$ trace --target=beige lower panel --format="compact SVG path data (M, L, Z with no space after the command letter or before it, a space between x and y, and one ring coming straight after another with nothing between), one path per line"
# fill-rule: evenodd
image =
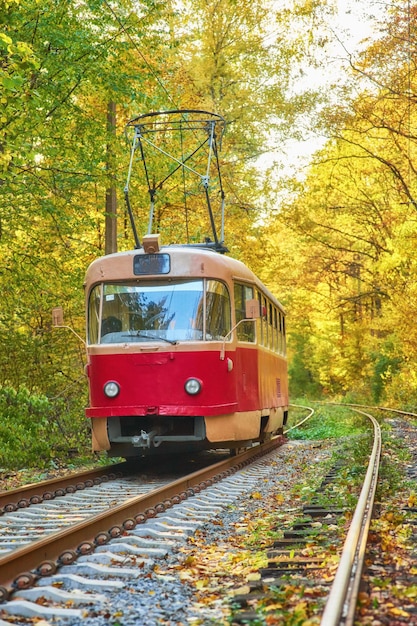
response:
M269 418L267 424L265 428L265 432L274 432L283 426L284 417L284 413L283 408L280 407L276 408L272 408L268 410L267 415L269 414Z
M92 429L92 451L110 450L110 443L108 438L107 427L107 418L101 418L97 419L93 418L91 419Z
M225 441L236 441L252 439L259 437L261 420L261 411L251 411L218 416L205 416L206 435L208 440L212 442Z

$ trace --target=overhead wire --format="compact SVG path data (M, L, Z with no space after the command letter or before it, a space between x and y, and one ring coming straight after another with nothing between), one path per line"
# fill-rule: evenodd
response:
M162 89L166 96L169 102L173 103L176 109L180 111L180 107L171 95L169 91L143 53L135 40L131 35L125 24L119 16L114 8L105 0L104 4L117 22L121 30L129 40L144 62L153 77ZM136 247L140 247L139 239L133 223L133 214L130 206L128 192L128 185L125 188L125 198L130 218L134 232ZM184 192L184 204L187 242L189 240L189 208L187 202L187 196ZM184 161L184 157L177 169L181 166L183 178L183 184L185 187L186 171L185 161L192 157L196 151L194 151ZM146 168L146 161L141 141L140 144L142 160L145 166L146 175L149 189L151 192L149 177ZM222 232L224 235L224 193L222 189L221 201L222 207ZM217 241L217 236L213 222L210 203L209 204L209 213L211 222L214 232L216 243ZM183 137L181 128L181 153L184 154L184 150ZM152 190L151 203L153 202L156 190L156 188ZM216 148L216 159L217 167L219 167L218 153ZM196 136L196 129L192 129L192 133ZM184 121L188 119L182 114ZM157 186L161 187L164 180ZM221 186L221 179L219 171L220 184Z

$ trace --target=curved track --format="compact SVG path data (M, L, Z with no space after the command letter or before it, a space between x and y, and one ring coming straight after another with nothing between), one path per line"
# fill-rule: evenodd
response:
M340 562L331 588L321 622L321 626L353 626L358 600L361 578L364 566L365 553L377 485L382 443L381 431L379 425L374 416L361 409L390 412L403 416L417 417L416 413L386 407L351 404L342 404L358 413L367 417L372 422L374 433L374 442L362 490L352 520L340 558Z
M353 624L359 591L360 582L365 556L365 551L372 514L378 477L381 449L381 431L378 423L373 416L358 409L351 409L370 419L373 425L374 441L362 490L354 513L340 558L339 565L328 598L321 622L322 626L337 626L341 624L341 618L345 624Z

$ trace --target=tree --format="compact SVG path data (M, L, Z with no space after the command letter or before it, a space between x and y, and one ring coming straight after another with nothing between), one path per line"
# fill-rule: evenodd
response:
M227 120L227 128L220 155L227 206L226 242L232 254L244 259L246 254L240 242L264 212L263 198L269 178L266 172L260 171L258 160L261 155L273 149L282 139L295 131L294 121L315 103L315 94L309 93L300 95L290 91L290 84L301 57L300 50L313 29L313 16L324 10L326 3L295 2L292 12L276 9L276 3L262 0L242 4L232 0L204 0L197 2L186 1L176 6L169 22L170 34L175 44L169 68L172 99L178 108L207 110L221 115ZM179 204L162 198L159 210L165 219L179 214ZM299 28L296 38L289 26L296 28L297 19ZM310 19L307 27L312 30L306 34L302 29Z
M4 350L1 354L3 383L15 385L25 382L30 389L41 388L53 393L61 384L63 376L73 383L82 377L84 358L79 345L50 332L50 309L58 303L65 303L67 321L82 335L83 321L82 283L85 266L104 249L105 193L108 187L106 126L107 104L116 93L120 105L122 125L127 118L132 99L151 73L140 53L146 29L152 42L158 39L151 26L160 18L158 5L153 3L134 13L128 1L119 7L118 19L102 2L64 3L28 1L23 6L15 1L3 6L1 97L3 103L2 136L3 174L0 243L0 256L3 269L0 282L4 296L0 329ZM125 172L125 163L109 164L112 179ZM126 50L129 31L136 30L128 64ZM119 140L111 145L116 159L120 159Z
M351 62L355 84L342 87L340 105L325 108L321 120L321 129L331 137L325 147L318 153L305 181L298 186L295 200L290 199L280 218L293 227L299 247L296 259L306 270L303 278L294 285L295 295L290 302L297 302L297 294L309 293L291 313L296 325L293 332L314 343L314 353L309 355L309 367L314 371L314 379L332 392L347 392L352 389L367 394L372 383L376 400L389 393L397 401L403 392L406 378L409 392L417 389L410 368L416 345L413 320L415 316L415 172L414 161L417 112L411 95L415 79L413 56L416 12L414 5L406 16L399 8L394 12L385 36L368 48L359 61ZM307 327L302 320L309 319Z

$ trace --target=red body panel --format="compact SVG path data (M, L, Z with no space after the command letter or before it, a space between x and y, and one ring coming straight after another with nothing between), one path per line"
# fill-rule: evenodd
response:
M86 410L89 417L136 415L212 415L228 413L236 411L236 386L235 371L227 372L227 361L220 359L219 352L200 351L202 352L171 352L140 354L130 354L92 355L90 359L89 373L90 379L90 409ZM202 392L195 396L190 396L184 389L185 381L191 377L197 378L203 382ZM114 399L107 399L103 392L104 384L110 380L118 381L121 393Z
M234 351L226 352L224 360L220 359L220 351L204 350L202 345L201 351L185 351L115 354L91 354L88 369L90 384L90 407L85 411L88 417L102 417L136 415L176 415L191 416L219 415L286 405L287 398L277 395L281 384L276 382L284 376L284 372L280 372L279 359L276 355L269 355L269 362L262 363L263 375L259 376L258 350L254 348L238 348ZM190 396L184 389L185 382L189 377L199 378L203 384L202 392L195 396ZM120 386L120 393L115 399L108 399L102 390L107 381L117 381ZM260 388L260 380L265 381Z

